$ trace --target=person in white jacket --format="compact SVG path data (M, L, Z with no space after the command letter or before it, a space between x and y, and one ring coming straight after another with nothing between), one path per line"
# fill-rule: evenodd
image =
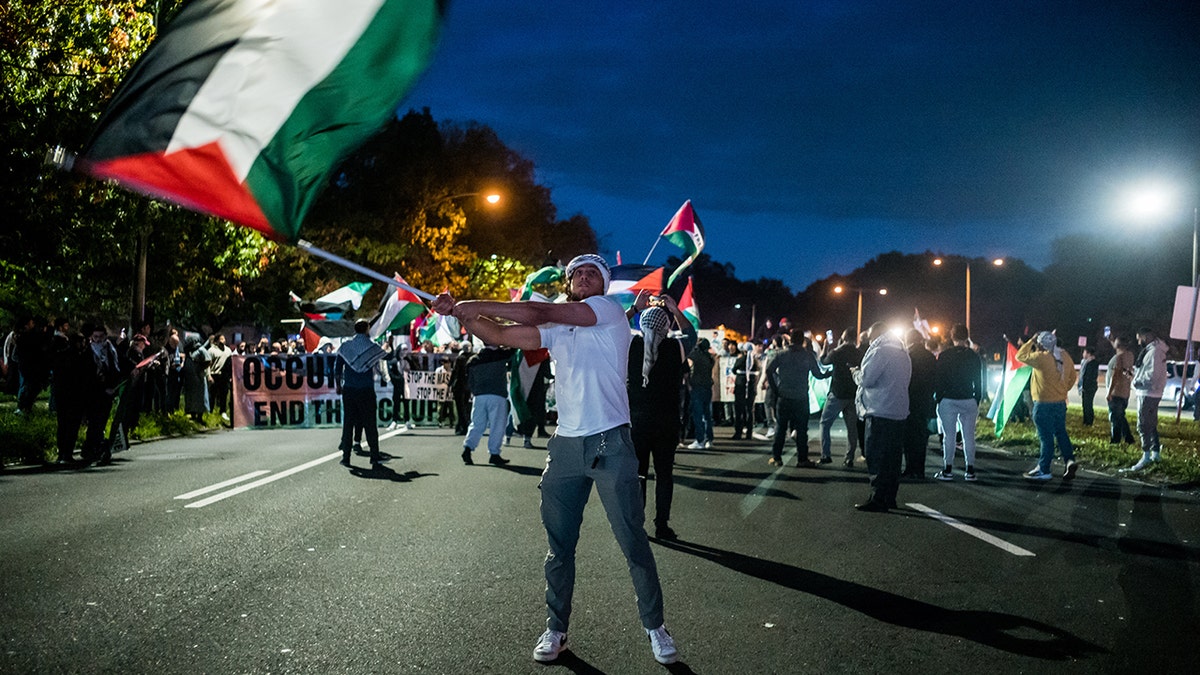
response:
M1138 343L1142 348L1135 361L1132 387L1137 396L1137 426L1143 452L1142 458L1126 471L1139 471L1160 460L1161 445L1158 430L1158 410L1166 384L1167 376L1166 368L1167 346L1150 328L1143 328L1137 332Z

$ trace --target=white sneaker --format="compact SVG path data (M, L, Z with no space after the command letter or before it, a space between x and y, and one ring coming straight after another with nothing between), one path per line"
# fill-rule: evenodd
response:
M655 629L648 629L646 630L652 649L656 661L665 665L675 663L678 658L678 653L673 639L665 627L665 624Z
M1124 471L1133 472L1140 471L1148 467L1153 461L1148 457L1143 456L1136 464L1129 468Z
M415 426L413 422L409 421L404 425L407 430L411 430L415 428Z
M711 440L710 441L706 441L704 444L704 449L710 449L714 446Z
M703 449L704 444L697 441L693 441L692 443L686 446L688 450L689 449L695 450L699 449Z
M540 637L533 653L534 660L541 662L548 662L556 660L560 654L565 648L567 636L566 633L547 629Z
M774 437L776 432L774 428L768 428L766 432L765 431L765 435L768 439Z

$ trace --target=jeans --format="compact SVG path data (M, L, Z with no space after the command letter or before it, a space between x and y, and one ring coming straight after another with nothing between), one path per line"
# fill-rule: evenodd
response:
M1158 453L1161 449L1158 428L1158 409L1161 402L1161 397L1151 397L1138 393L1137 425L1143 452L1148 453Z
M1132 444L1134 440L1129 422L1126 416L1126 412L1128 405L1128 398L1114 396L1108 400L1108 406L1110 425L1110 442L1115 443L1123 442Z
M1044 473L1049 473L1054 456L1055 445L1057 441L1058 448L1065 463L1073 461L1074 457L1072 445L1065 426L1066 402L1041 402L1035 401L1033 407L1033 421L1038 433L1040 444L1040 453L1038 468ZM949 429L946 437L950 436Z
M475 396L472 408L471 418L463 446L473 451L481 440L486 427L488 433L488 450L491 455L500 455L505 434L508 414L506 397L492 394L480 394Z
M702 387L690 389L690 405L693 418L694 436L695 440L700 443L710 442L714 439L713 429L712 406L712 387Z
M555 434L547 444L548 456L539 487L541 491L541 515L550 548L545 560L547 629L568 632L576 571L576 549L585 507L594 482L616 540L626 559L633 582L639 614L644 628L652 629L663 625L663 602L660 582L652 550L644 529L644 508L637 471L638 463L628 426L624 425L586 437L566 437Z
M820 420L821 450L821 458L831 458L831 429L838 416L841 416L846 427L848 448L845 458L853 460L855 449L858 444L858 421L853 399L841 399L830 395L826 399Z

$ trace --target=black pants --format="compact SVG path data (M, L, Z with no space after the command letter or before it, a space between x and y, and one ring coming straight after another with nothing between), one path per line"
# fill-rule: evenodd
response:
M905 422L905 429L903 443L904 465L904 474L923 475L925 471L926 458L929 432L929 419L922 415L909 415Z
M1083 425L1090 426L1094 424L1094 399L1097 389L1085 389L1081 390L1081 398L1083 414Z
M460 435L466 434L471 420L472 401L470 391L454 393L454 404L457 417L456 421L455 432Z
M906 420L896 420L868 415L865 422L867 467L870 478L871 493L870 500L891 508L896 502L902 457L902 451Z
M670 517L673 494L673 466L678 439L678 429L672 425L649 422L635 422L631 427L631 436L638 461L638 473L641 483L643 503L646 497L646 482L651 460L653 461L655 480L655 525L662 527L667 525Z
M782 450L787 437L789 426L796 431L796 440L797 462L802 462L808 460L808 439L807 435L809 418L809 402L807 396L803 399L795 399L778 396L776 403L776 409L775 434L773 439L772 454L777 461L782 461Z
M364 430L372 461L379 459L379 441L376 417L376 401L374 389L345 388L342 393L343 411L343 426L341 442L339 447L343 452L344 457L348 458L352 444L352 436L356 427Z
M112 408L113 396L102 390L88 392L84 404L84 412L87 424L87 430L82 451L83 458L87 460L107 459L110 449L106 441L107 425Z
M1135 442L1126 413L1128 405L1128 398L1114 396L1108 402L1108 407L1111 433L1110 438L1111 443L1127 443L1131 444Z

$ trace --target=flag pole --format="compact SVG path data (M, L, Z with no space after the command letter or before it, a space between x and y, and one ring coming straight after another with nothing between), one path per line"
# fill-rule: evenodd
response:
M301 239L296 243L299 248L311 254L324 258L329 261L384 283L410 292L420 297L431 301L435 300L435 296L388 277L314 246L306 240Z
M658 242L661 240L662 236L661 234L656 239L645 259L643 265L647 264L655 249Z

